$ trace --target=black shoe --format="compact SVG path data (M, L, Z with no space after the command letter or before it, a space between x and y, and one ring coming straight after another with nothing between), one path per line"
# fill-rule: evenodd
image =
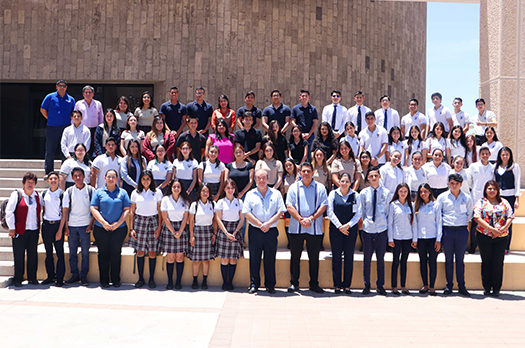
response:
M139 280L135 283L134 287L136 288L140 288L145 285L145 284L144 280Z
M80 281L80 277L77 275L78 276L73 276L64 283L68 284L71 284L76 283Z
M500 291L493 291L492 294L492 296L497 298L498 297L500 296Z
M292 286L288 287L287 292L291 293L295 292L299 290L298 287L294 286L296 285L290 285Z
M256 287L252 286L251 286L248 291L249 294L253 294L257 293L258 289Z
M393 290L392 293L394 295L400 295L400 292L397 290Z
M384 288L382 287L384 286L378 286L376 290L377 293L381 295L386 296L387 294Z
M173 284L167 284L166 287L167 290L172 290L173 288Z
M348 295L352 294L352 290L350 289L346 289L344 290L345 294L349 294Z
M63 287L64 285L64 284L63 280L57 280L56 282L56 286L59 287Z
M267 292L270 294L275 294L276 292L274 288L272 287L268 288L267 287Z
M318 286L310 287L309 290L319 294L326 292L321 287L317 285Z
M53 278L49 277L47 278L43 281L42 282L41 284L44 285L55 283L55 280Z
M364 286L366 287L362 290L362 294L365 295L369 295L371 291L370 290L370 286Z
M471 297L471 295L467 290L466 288L460 288L458 291L460 294L466 297Z
M20 282L15 282L12 284L16 287L22 287L22 283Z
M176 283L175 285L175 289L179 290L182 289L182 285L180 283Z
M33 280L28 280L28 284L33 285L39 285L40 283L35 279Z
M443 293L444 295L449 296L447 295L452 295L453 293L452 289L446 288Z
M90 283L89 282L86 277L82 277L81 280L81 285L84 286L89 286Z
M421 294L425 294L429 292L429 289L427 288L425 289L423 288L419 290L420 295Z
M406 295L410 295L410 291L408 290L402 290L402 293Z
M472 248L472 247L468 249L468 253L470 254L474 254L476 249L477 248Z
M156 284L154 280L150 280L148 284L149 288L156 288Z
M335 288L334 291L335 294L338 294L342 293L342 289L340 288Z
M228 288L227 284L223 283L221 287L221 288L223 291L227 291L229 287Z
M203 290L207 290L208 288L207 282L205 279L202 283L201 289L202 288Z
M435 291L430 291L429 294L431 296L437 296L437 292L434 290Z
M485 290L484 292L484 296L491 296L491 294L490 290Z
M194 280L191 287L193 288L191 289L198 289L198 283L196 279L194 279Z
M121 282L115 282L111 284L114 286L112 287L119 288L121 287Z
M234 291L235 288L234 288L233 284L231 284L229 285L227 290L230 291Z
M108 283L102 283L100 284L102 288L109 288L110 286L110 284Z

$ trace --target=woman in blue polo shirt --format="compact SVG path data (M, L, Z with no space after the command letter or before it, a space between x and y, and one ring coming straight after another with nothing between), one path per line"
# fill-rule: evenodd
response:
M127 229L126 220L129 214L130 204L130 198L125 190L117 186L118 180L118 175L115 170L111 169L106 172L105 177L106 185L102 188L96 190L92 198L90 211L95 219L93 232L98 248L98 257L100 281L101 287L106 288L110 287L110 280L114 287L120 287L121 250L123 242L127 234Z

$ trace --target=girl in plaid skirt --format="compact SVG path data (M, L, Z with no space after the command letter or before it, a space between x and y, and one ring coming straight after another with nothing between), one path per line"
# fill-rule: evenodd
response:
M216 206L216 219L218 226L217 247L218 251L217 256L221 258L221 270L223 281L222 290L233 290L232 281L235 273L237 261L242 254L243 250L243 239L240 231L243 225L244 219L244 214L242 214L242 200L236 198L238 195L236 184L232 179L227 179L225 183L225 190L223 194L223 198L219 200Z
M179 179L175 178L171 182L167 187L167 191L161 202L161 213L164 224L162 228L161 239L161 250L167 253L167 269L168 283L165 288L169 290L173 289L173 279L174 263L177 262L176 266L177 276L175 284L175 289L182 289L181 280L184 267L184 255L188 252L189 246L189 233L186 227L189 213L190 199L185 187Z
M198 284L197 279L201 262L203 265L203 276L202 289L208 289L207 280L209 265L209 260L214 259L214 245L216 240L217 230L217 225L215 220L214 207L214 203L210 199L210 188L204 183L199 189L197 194L198 200L191 204L189 212L190 240L191 248L188 256L193 262L192 270L193 276L193 280L192 289L198 289Z
M148 170L144 170L140 175L137 188L133 191L131 196L130 219L130 246L136 250L137 254L137 267L139 275L139 279L134 287L139 288L145 284L144 277L145 252L148 251L150 276L149 279L149 288L155 288L154 274L155 270L159 236L161 231L162 221L159 221L160 211L160 206L162 198L162 192L156 188L152 172Z
M199 164L198 173L199 184L202 185L206 183L210 191L210 199L215 202L217 202L224 188L224 183L226 172L226 166L218 159L219 149L216 145L211 145L208 149L208 151L206 155L207 159Z

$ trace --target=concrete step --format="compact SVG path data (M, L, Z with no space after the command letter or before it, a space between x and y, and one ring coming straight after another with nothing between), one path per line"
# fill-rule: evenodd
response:
M17 178L20 182L25 173L29 171L26 167L25 169L19 168L0 168L0 178ZM30 171L37 175L38 179L42 179L45 175L45 171L44 168L39 169L35 168L34 168L30 170Z
M23 188L21 178L6 178L0 177L0 188L4 189L8 187L12 191L17 188ZM49 187L48 183L42 179L37 180L36 188L39 189L44 189Z
M12 246L1 246L0 249L0 261L12 261L14 260L13 255L13 251Z
M40 169L44 168L44 159L0 159L0 168L20 168L29 170L34 169ZM54 168L59 169L61 164L61 160L54 160Z
M12 261L0 261L0 277L8 277L13 276L14 272L14 262Z
M11 236L10 238L7 232L0 232L0 247L11 247L12 245Z

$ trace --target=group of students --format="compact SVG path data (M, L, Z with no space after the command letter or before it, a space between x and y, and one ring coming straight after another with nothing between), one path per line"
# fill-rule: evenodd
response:
M60 173L47 176L51 192L57 191L51 183L56 175L58 193L66 197L92 186L98 190L88 195L90 204L84 204L84 213L93 217L82 232L93 231L98 244L102 286L120 284L120 278L110 268L120 271L120 261L116 260L125 237L125 221L130 214L130 244L137 251L138 287L145 285L144 275L145 253L149 256L150 278L147 285L154 287L155 260L158 253L168 253L168 288L179 288L185 255L193 261L194 288L198 287L197 276L202 262L204 279L201 287L207 288L208 260L220 256L225 290L231 289L236 262L242 254L245 227L242 205L247 193L254 185L255 171L264 170L268 177L268 186L281 192L285 197L291 185L301 180L297 166L311 159L314 179L329 192L327 215L332 222L330 230L334 265L334 285L336 291L349 290L352 257L355 240L345 240L359 230L366 259L390 245L394 253L393 273L400 264L405 273L408 251L417 245L423 263L430 259L430 284L422 272L424 290L434 294L435 258L441 247L440 221L433 212L434 200L449 189L451 176L461 179L461 190L474 204L484 197L487 182L494 179L512 209L518 208L520 192L520 168L513 160L512 151L497 140L494 115L485 110L482 98L475 102L481 114L470 118L460 110L461 98L454 99L455 114L442 106L439 92L432 95L435 107L429 111L429 118L417 111L418 103L414 98L409 101L410 113L400 119L398 112L390 108L390 97L380 97L381 109L375 112L363 106L364 96L360 91L354 95L355 107L347 109L340 105L341 92L331 91L332 104L325 107L316 135L317 111L309 102L309 91L301 90L300 103L291 110L280 102L281 94L277 89L271 92L272 104L262 112L252 105L256 95L249 91L245 97L247 105L236 113L230 109L228 96L220 95L215 112L204 100L204 87L195 88L196 101L186 107L177 101L178 89L173 87L169 90L170 100L156 113L149 92L143 93L141 106L131 115L126 97L119 98L117 110L108 110L95 136L95 159L91 164L88 153L89 145L72 136L82 120L81 111L72 111L72 129L63 133L64 156L69 157L62 165ZM56 241L60 241L78 222L65 216L71 213L60 197L62 208L43 222L56 226ZM487 230L476 217L472 223L470 253L476 251L476 234ZM73 276L68 282L88 283L83 261L82 273L72 265ZM385 229L375 236L370 234L370 226L377 226L376 216L384 215ZM49 267L47 282L63 283L63 274ZM329 204L350 205L352 212L343 218ZM345 256L345 280L341 281L341 262L343 251ZM471 122L476 130L476 136L464 136ZM369 211L362 210L365 202L375 202ZM377 177L377 190L372 194L369 188ZM285 225L288 234L290 215L286 212ZM511 226L504 250L509 251ZM24 193L27 181L36 183L36 178L24 178ZM257 128L260 124L267 130L265 137ZM368 197L360 208L358 196ZM397 292L397 276L393 278L392 288ZM405 279L401 276L401 289L406 292ZM176 123L171 116L175 113L181 117ZM177 279L172 281L176 261ZM365 286L370 289L370 280L365 277ZM44 243L52 254L52 245ZM21 283L19 273L14 283ZM290 139L284 136L289 127ZM236 127L240 128L233 134L229 132ZM201 114L211 114L206 120ZM32 194L29 188L24 197Z

